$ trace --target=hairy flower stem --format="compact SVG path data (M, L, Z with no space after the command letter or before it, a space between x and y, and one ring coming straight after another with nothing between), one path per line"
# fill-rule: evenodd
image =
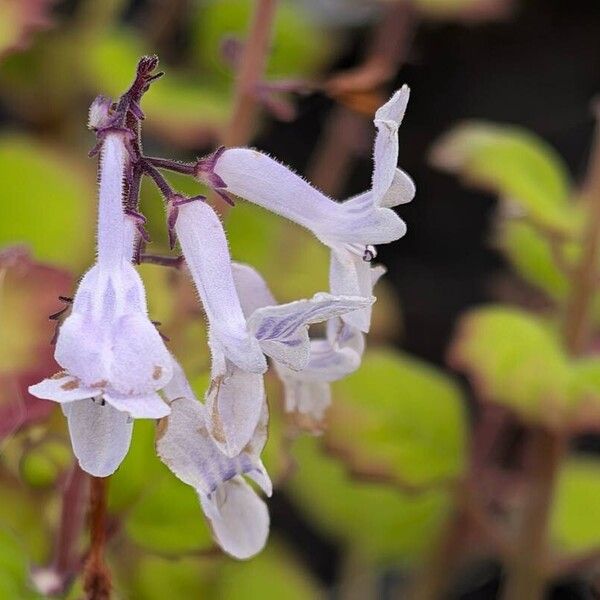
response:
M84 569L84 588L86 600L110 600L112 587L110 573L104 561L104 554L106 538L106 525L108 478L91 477L90 504L90 549Z
M532 434L531 444L532 464L531 489L524 508L517 538L517 552L514 561L508 567L507 580L503 596L505 600L532 599L543 598L547 582L549 520L556 481L567 440L558 432L540 428ZM597 125L587 178L583 190L583 195L588 205L587 227L584 233L581 257L578 265L573 271L571 282L571 295L566 308L564 323L564 343L569 353L574 357L583 354L588 346L591 329L592 308L600 267L599 257L600 251L600 125Z

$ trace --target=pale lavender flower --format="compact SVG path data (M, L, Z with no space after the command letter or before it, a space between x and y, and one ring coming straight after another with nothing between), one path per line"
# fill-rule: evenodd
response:
M237 456L229 457L222 453L209 434L205 425L207 421L205 406L197 400L180 366L174 362L174 376L164 390L165 395L170 404L171 414L159 423L156 446L159 457L179 479L196 490L215 539L225 552L239 559L247 559L259 552L265 545L269 530L269 515L266 505L244 478L248 477L255 481L268 496L272 493L271 481L260 459L267 435L267 416L266 403L262 406L261 417L256 426L249 444Z
M367 297L372 296L372 279L369 263L376 255L375 245L388 243L402 237L406 230L405 223L389 208L409 201L414 197L415 189L411 178L397 166L398 150L398 129L405 112L409 96L409 87L403 86L390 100L377 111L374 121L377 131L374 149L374 166L371 190L340 203L333 201L283 165L258 151L244 148L233 148L220 153L212 166L215 176L225 184L227 191L287 218L307 228L322 242L331 248L330 291L335 296L343 295ZM367 333L370 323L370 306L361 310L347 313L342 318L349 324Z
M127 132L108 130L103 138L99 187L98 248L97 262L84 276L75 295L71 312L60 328L54 356L64 371L33 386L28 390L35 396L61 403L67 419L74 451L83 469L95 476L108 476L118 467L128 450L132 432L132 418L160 418L169 413L169 408L157 393L172 377L171 358L156 328L149 320L143 284L137 272L131 264L136 226L135 220L126 214L123 205L123 180L129 157L127 147Z
M330 383L341 379L355 371L360 367L365 345L363 333L359 329L348 324L341 317L334 317L327 321L325 338L310 339L309 358L303 370L293 370L277 360L273 361L275 369L284 386L285 408L287 412L296 412L309 417L316 425L322 422L326 411L331 403ZM233 263L234 279L243 309L245 314L251 314L259 308L276 304L276 301L263 278L256 270L245 264ZM370 270L373 286L386 270L378 265Z
M180 205L175 229L187 263L205 310L209 326L209 341L212 357L212 382L206 397L209 431L223 452L229 456L236 456L249 441L257 425L264 402L263 373L268 369L264 353L293 370L302 370L309 360L310 348L308 333L309 325L369 306L374 298L317 294L313 298L276 306L265 306L258 308L246 317L243 312L233 278L230 256L224 231L218 216L210 206L200 201Z

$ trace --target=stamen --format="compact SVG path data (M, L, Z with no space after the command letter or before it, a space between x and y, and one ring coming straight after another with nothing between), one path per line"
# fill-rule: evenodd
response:
M377 256L377 252L375 247L371 245L367 245L364 251L363 258L364 262L370 262Z

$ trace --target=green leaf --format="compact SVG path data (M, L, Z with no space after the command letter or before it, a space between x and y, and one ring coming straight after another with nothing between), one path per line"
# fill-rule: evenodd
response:
M273 38L267 66L268 77L294 77L314 74L317 69L323 66L331 47L331 38L322 30L309 20L307 13L298 3L291 0L282 0L278 5L275 17ZM224 62L221 55L221 43L226 36L234 36L245 39L250 24L254 5L246 0L222 0L205 3L201 6L194 21L195 26L193 31L195 38L193 47L197 49L199 63L210 73L220 74L222 79L230 83L234 80L234 72Z
M552 534L556 542L563 551L575 554L579 554L600 548L600 504L597 500L600 496L600 465L596 459L570 459L562 468L553 507L552 520Z
M21 462L21 471L24 481L35 487L47 487L55 484L59 476L65 472L72 460L72 453L70 448L65 443L50 439L43 443L32 448L23 455Z
M434 165L449 172L461 175L467 182L496 192L503 200L516 204L530 220L539 225L558 233L573 233L581 219L581 215L576 212L576 206L569 203L570 184L566 169L560 157L546 143L527 131L517 127L473 121L458 126L445 135L433 148L431 158Z
M220 570L212 597L221 600L246 600L250 598L260 598L264 600L278 600L282 598L289 600L308 600L320 597L322 593L312 578L282 545L271 539L266 549L250 561L230 561L224 562Z
M56 510L55 502L40 502L40 497L29 493L26 487L11 485L7 480L2 483L2 500L0 504L0 530L14 531L18 537L19 543L23 546L22 551L32 560L39 564L48 560L52 542L48 527L49 513Z
M396 352L380 350L367 353L359 370L334 386L335 400L328 414L328 428L325 434L326 445L342 456L354 472L399 482L410 487L419 487L452 479L460 475L464 468L466 437L466 420L465 409L459 388L451 379L437 370L417 360Z
M349 547L356 548L369 560L380 563L386 563L398 560L409 562L417 561L428 550L449 510L451 502L449 495L441 490L433 490L416 495L404 495L384 484L359 482L350 478L344 465L323 455L319 450L317 440L313 438L301 438L296 444L293 453L298 462L298 470L288 486L294 500L308 517L323 531Z
M267 281L278 302L284 302L309 297L316 292L328 289L329 250L309 232L282 219L276 215L245 202L238 202L235 208L228 217L226 226L233 259L244 262L256 268Z
M163 600L167 598L208 598L212 566L208 561L195 558L166 559L161 557L143 554L133 567L121 571L122 588L127 591L128 597L149 600Z
M111 479L109 490L109 509L113 512L119 512L130 507L141 498L145 491L155 485L157 479L166 474L165 468L156 455L155 446L155 424L150 420L140 419L135 422L132 441L128 452L124 460Z
M58 149L43 145L23 136L3 136L0 140L0 174L5 200L5 208L0 225L0 245L19 243L24 243L32 247L35 258L80 271L91 261L94 240L90 233L95 218L96 194L93 178L74 159L63 155Z
M154 424L142 420L135 423L133 443L125 460L112 479L110 505L112 509L128 508L125 514L125 527L128 535L140 546L148 550L160 553L176 554L206 548L213 544L197 495L193 489L176 478L157 457L154 445Z
M39 594L34 593L30 586L28 575L29 568L27 555L22 546L17 540L17 537L4 528L0 528L0 597L7 600L26 600L40 598Z
M534 316L517 309L495 306L491 306L472 311L463 319L451 351L451 361L454 367L465 370L482 398L505 405L515 411L524 419L536 422L541 422L553 427L563 427L567 407L567 394L570 374L568 361L555 336L543 322Z
M214 545L197 495L193 489L179 480L168 472L154 478L145 489L141 498L133 507L126 520L126 532L141 547L158 553L177 554L206 549Z
M564 301L569 291L569 283L566 276L556 265L548 240L529 225L521 221L510 220L501 225L500 232L499 246L511 262L517 273L527 281L541 290L557 301Z

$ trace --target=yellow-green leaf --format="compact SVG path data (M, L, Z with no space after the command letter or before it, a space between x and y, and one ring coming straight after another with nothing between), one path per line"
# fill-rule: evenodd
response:
M0 138L0 178L3 186L4 208L3 217L0 221L0 245L22 243L31 247L35 258L80 271L89 263L92 257L94 238L90 233L95 219L96 193L92 172L86 172L77 161L50 146L43 145L27 137L13 135Z
M404 495L389 486L379 483L368 483L354 480L348 475L346 467L339 462L322 454L315 438L302 438L295 444L294 455L298 462L298 470L288 486L294 500L302 510L321 530L347 546L357 548L365 557L374 562L385 563L399 559L408 562L418 561L430 546L449 509L451 500L446 492L435 490L415 495Z
M570 459L562 468L555 497L552 516L552 533L555 541L562 551L574 554L579 554L600 548L600 504L597 500L600 496L600 465L596 459Z
M462 319L451 353L451 361L455 367L465 371L481 397L507 406L529 421L541 422L553 427L561 427L567 425L564 421L570 372L567 358L556 337L543 321L532 315L518 309L496 306L490 306L472 311Z
M326 446L338 452L353 471L369 476L393 480L411 487L425 486L450 480L460 475L464 467L466 436L466 419L465 408L459 388L450 378L432 367L401 353L381 350L367 353L359 370L334 386L335 400L328 414L328 427L325 433Z
M440 139L432 150L431 159L434 165L446 171L460 175L467 182L497 193L502 200L516 204L521 212L535 223L558 233L573 233L581 219L575 205L569 203L570 183L564 163L552 148L534 135L518 127L473 121L464 123L456 127Z
M293 557L284 547L275 540L271 539L266 549L250 561L227 561L221 567L212 597L216 600L246 600L250 598L260 598L264 600L278 600L282 598L289 600L313 600L321 595L317 585L308 572Z

